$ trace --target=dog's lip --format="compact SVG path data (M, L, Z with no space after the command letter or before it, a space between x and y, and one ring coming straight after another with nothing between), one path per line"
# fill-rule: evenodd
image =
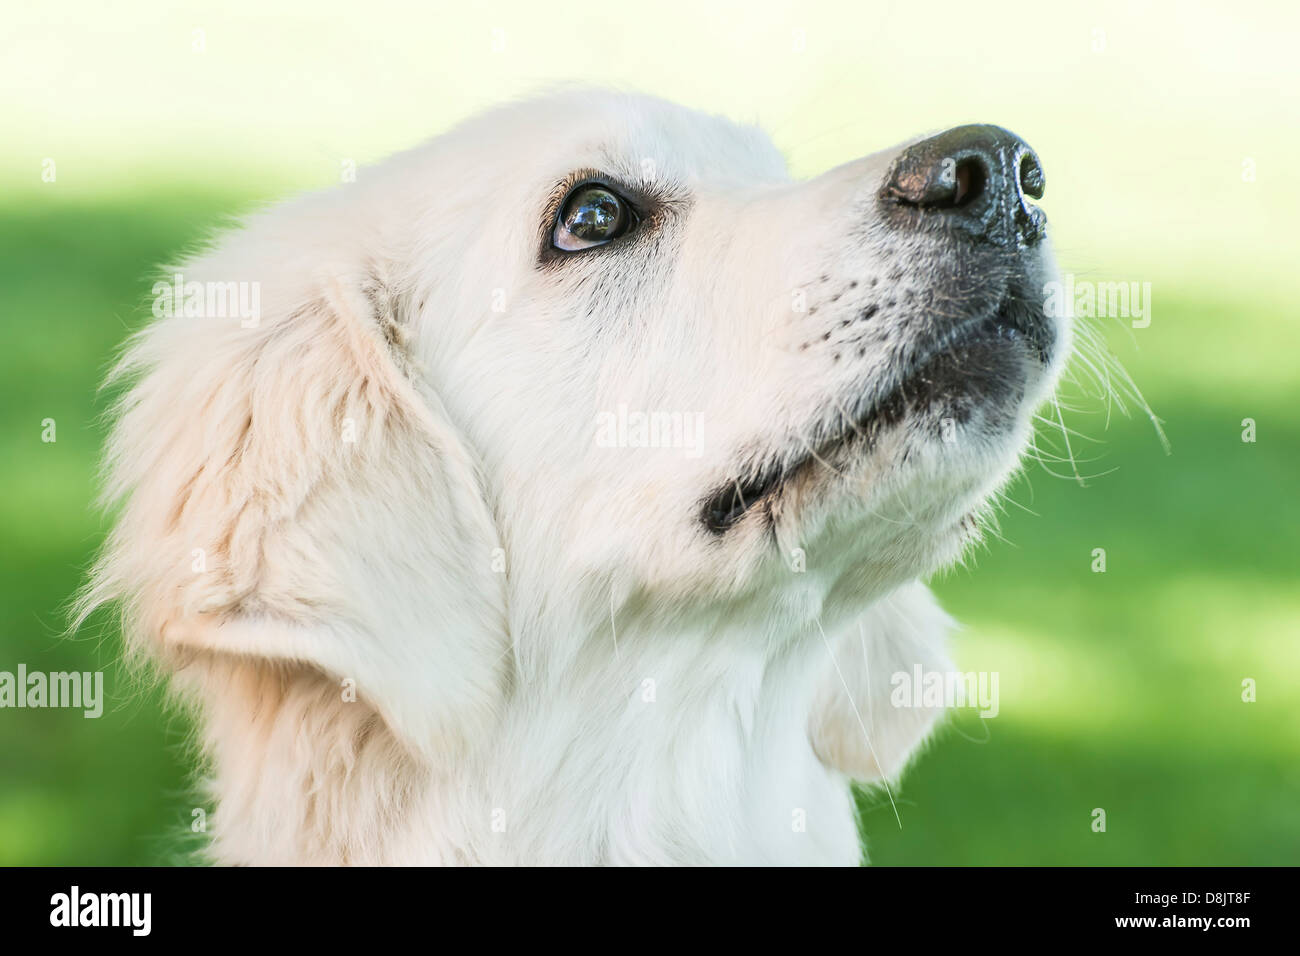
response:
M836 448L851 441L861 441L871 445L881 432L899 422L906 412L909 396L906 387L958 349L977 345L1018 344L1035 357L1043 367L1050 365L1052 342L1047 326L1026 320L1024 310L1007 294L989 310L964 320L919 351L907 364L904 370L884 385L852 419L845 419L841 428L789 464L776 464L764 467L748 480L735 479L720 488L705 501L702 518L707 528L717 534L725 533L758 504L815 463L821 461Z

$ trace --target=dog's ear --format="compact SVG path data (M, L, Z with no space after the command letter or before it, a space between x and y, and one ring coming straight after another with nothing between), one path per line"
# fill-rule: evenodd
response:
M358 233L337 232L332 244L280 217L233 236L224 247L155 286L155 321L133 340L117 373L128 381L108 446L108 497L122 507L79 607L83 615L104 602L121 602L129 642L175 668L202 652L298 662L318 668L377 711L406 745L433 755L471 745L492 724L511 669L503 580L492 568L497 539L474 456L406 352L408 306L377 256L360 253Z
M823 670L814 703L809 730L815 752L824 764L863 782L898 777L943 712L943 707L920 706L921 700L908 700L908 706L896 706L892 694L894 674L905 674L910 681L919 666L924 673L951 671L945 641L953 623L926 587L918 582L905 586L875 604L851 626L828 642L833 658Z

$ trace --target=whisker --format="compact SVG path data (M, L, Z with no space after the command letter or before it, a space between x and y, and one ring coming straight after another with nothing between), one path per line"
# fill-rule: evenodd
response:
M1075 477L1078 482L1081 486L1085 484L1084 480L1079 474L1077 467L1074 462L1074 458L1069 439L1069 432L1064 423L1060 407L1053 398L1053 403L1061 429L1063 438Z
M900 832L902 827L896 804L884 768L874 750L868 730L833 652L830 642L818 617L816 622L837 675L842 685L855 717L862 731L864 739L877 767L881 772L881 781L888 795Z

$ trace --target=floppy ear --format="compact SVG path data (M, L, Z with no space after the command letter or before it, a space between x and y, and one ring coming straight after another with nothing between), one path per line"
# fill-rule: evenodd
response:
M834 660L826 665L815 699L809 731L815 751L824 764L863 782L897 777L943 713L943 707L895 706L891 699L891 676L902 671L910 677L918 664L924 672L946 672L953 669L946 652L946 637L954 624L924 585L914 581L874 604L856 623L829 641Z
M108 448L109 498L123 505L81 604L82 616L106 601L121 601L129 641L175 667L198 651L306 663L355 688L407 746L434 756L469 745L491 725L510 670L502 578L491 569L496 536L475 460L405 349L407 308L378 258L361 251L360 228L323 238L326 222L297 221L279 212L182 271L184 296L133 340L116 374L132 382L118 406ZM214 291L225 287L223 315L210 315Z

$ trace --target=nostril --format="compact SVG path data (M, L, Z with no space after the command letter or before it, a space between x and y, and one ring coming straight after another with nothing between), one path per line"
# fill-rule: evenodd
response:
M1045 190L1045 177L1041 166L1034 155L1027 151L1021 159L1019 171L1019 179L1022 192L1033 199L1041 199Z
M888 168L877 195L891 223L905 229L936 231L960 230L976 238L999 245L1030 244L1043 238L1045 215L1031 203L1043 195L1045 183L1043 171L1035 153L1020 137L998 126L970 125L958 127L903 148Z
M979 198L986 186L988 175L983 163L976 158L967 158L957 163L954 172L955 186L950 205L954 207L962 207Z

